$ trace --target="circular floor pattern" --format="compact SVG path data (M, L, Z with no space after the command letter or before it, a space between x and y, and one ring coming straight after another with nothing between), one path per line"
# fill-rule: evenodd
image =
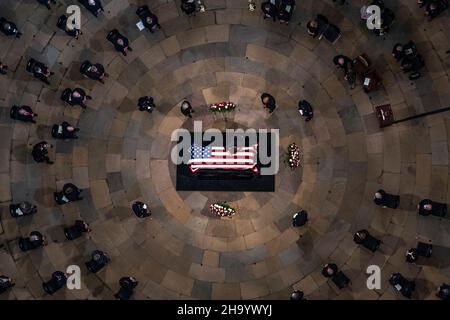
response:
M1 36L0 60L11 67L8 76L0 76L0 191L1 213L0 236L0 273L12 275L17 285L0 299L112 299L122 275L133 275L139 280L134 299L232 299L287 298L293 289L302 289L308 299L403 299L389 288L387 277L397 271L417 281L416 299L434 299L434 288L450 279L450 220L418 216L414 206L424 196L443 202L450 201L448 157L450 118L448 112L380 130L372 107L390 102L397 118L448 106L450 59L444 52L450 48L450 18L448 12L431 22L425 22L422 10L407 1L392 1L391 8L400 13L390 35L378 39L359 23L359 9L363 1L355 0L341 8L326 0L300 0L290 26L263 20L260 12L248 12L246 0L204 0L207 11L189 19L181 13L178 1L103 0L106 13L97 19L82 9L83 35L75 41L56 29L56 19L72 1L62 0L51 12L31 0L1 2L1 13L18 24L24 34L19 41ZM179 102L188 98L197 111L193 120L202 120L204 127L225 127L207 111L206 104L226 100L238 104L231 127L278 128L283 151L291 141L301 145L304 166L293 173L281 162L274 193L230 192L176 192L174 185L175 168L169 158L171 132L178 127L192 128L193 122L180 115ZM359 87L349 91L340 71L335 69L331 60L338 52L353 57L363 52L371 56L384 81L384 87L368 95ZM95 276L82 267L82 290L62 290L53 296L44 295L40 284L56 270L63 270L72 263L83 266L93 248L108 252L113 262ZM425 77L410 83L390 54L394 43L414 40L427 63ZM304 26L317 12L325 15L342 29L343 35L336 45L308 37ZM86 111L62 106L59 96L64 87L83 87L94 97ZM159 17L163 29L152 34L137 31L135 9L146 2ZM56 207L51 193L70 180L86 191L84 201ZM321 267L327 262L335 261L353 281L350 289L338 290L320 275ZM404 252L419 239L435 244L434 258L411 265L404 262ZM27 75L25 66L28 57L42 59L56 74L48 87ZM84 59L104 64L110 76L104 85L82 78L77 70ZM16 238L37 229L49 237L49 246L27 253L20 253ZM66 142L52 140L49 127L64 120L81 128L80 140ZM31 146L42 138L55 144L52 166L34 163L30 156ZM394 211L373 206L372 194L380 187L402 196L401 208ZM105 39L107 32L116 27L129 38L134 51L126 57L117 54ZM371 253L353 243L353 232L364 227L384 242L379 252ZM39 115L35 126L9 120L9 107L14 104L29 104ZM87 237L68 242L61 229L81 217L91 224L93 230ZM36 215L19 219L10 218L8 204L30 198L40 209ZM209 214L208 205L219 200L229 201L239 212L231 219L216 219ZM367 290L365 268L372 263L382 267L382 289ZM153 213L152 219L138 220L129 209L135 199L149 203ZM313 103L315 119L305 124L295 108L300 97ZM258 99L264 90L274 95L280 107L268 118ZM151 115L137 111L136 100L144 94L154 96L157 108ZM310 213L308 226L295 230L291 225L292 213L302 207Z

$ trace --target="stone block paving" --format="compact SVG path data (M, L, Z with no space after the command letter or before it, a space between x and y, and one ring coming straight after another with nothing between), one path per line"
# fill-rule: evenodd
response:
M36 2L5 0L0 3L2 15L16 22L23 35L21 39L0 38L0 61L10 66L8 74L0 77L0 273L12 276L17 285L0 299L112 299L121 276L132 275L140 280L133 299L287 299L293 289L303 290L308 299L403 299L390 288L387 277L395 271L417 281L416 299L436 299L433 290L443 282L449 282L450 219L417 216L415 203L425 197L444 202L450 201L448 160L450 117L445 113L379 130L373 107L389 102L398 118L448 106L450 59L444 52L450 48L449 12L428 23L417 6L394 0L393 8L401 12L389 35L377 38L359 22L359 9L365 1L359 0L340 8L325 0L300 2L288 27L262 18L260 11L249 12L244 0L205 0L206 12L185 18L176 0L152 1L150 7L159 16L162 29L152 33L137 30L136 9L143 1L127 0L102 0L106 12L96 19L82 7L82 34L78 40L71 39L54 25L70 1L62 0L50 11ZM175 187L175 167L170 160L172 131L180 127L193 129L193 120L203 120L204 128L274 128L280 130L280 167L274 193L234 192L176 192ZM383 79L383 87L367 95L359 85L352 91L331 60L337 53L353 57L366 51ZM394 43L414 40L426 61L423 78L411 83L390 54ZM40 285L54 271L72 264L82 265L82 291L63 290L54 296L45 295ZM342 29L342 37L335 45L307 36L305 24L319 12ZM63 105L59 94L67 87L82 87L93 97L86 111ZM434 257L412 265L405 263L404 252L419 240L431 241L436 247ZM63 206L54 205L53 193L69 181L84 189L84 200ZM319 273L326 262L335 262L352 280L351 288L339 290ZM42 85L24 70L30 57L46 62L54 73L50 85ZM80 76L78 68L85 59L104 64L109 76L103 85ZM47 236L49 245L26 254L19 250L16 239L38 229ZM55 141L50 134L51 125L65 120L82 129L78 141ZM353 233L363 227L384 241L379 251L374 254L353 244ZM372 195L380 187L401 196L401 207L394 211L373 206ZM114 27L129 38L133 50L126 58L115 51L104 37ZM56 146L49 155L56 163L52 166L32 162L31 145L44 139ZM83 267L94 248L108 252L112 260L108 266L94 276ZM8 115L12 104L28 104L39 114L36 124L14 122ZM238 107L229 123L208 113L207 104L225 100L235 102ZM64 239L63 228L80 218L90 223L93 232L72 242ZM295 141L302 149L303 165L293 173L283 161L286 146ZM9 215L9 203L27 200L39 206L37 215L15 219ZM215 201L227 201L238 210L232 219L219 219L210 215L208 206ZM382 270L382 289L373 291L365 288L367 265L378 264ZM314 106L315 118L306 124L297 113L297 100L306 99ZM137 200L148 203L153 213L152 219L139 220L131 211L131 204ZM278 108L270 118L262 108L259 96L268 91L277 98ZM152 114L137 111L137 99L144 95L153 95L157 108ZM307 226L292 228L291 216L302 208L311 215ZM196 111L192 120L183 118L178 109L184 98L191 101Z

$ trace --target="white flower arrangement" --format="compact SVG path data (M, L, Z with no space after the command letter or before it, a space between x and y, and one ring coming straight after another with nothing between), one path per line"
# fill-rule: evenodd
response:
M291 169L294 170L300 165L300 150L298 146L294 143L293 143L288 146L288 150L287 154L288 158L288 164Z
M225 203L215 203L210 205L210 212L214 214L221 217L229 217L233 216L236 212L236 210L227 204Z
M235 110L236 106L233 102L222 102L220 103L212 104L209 106L209 110L212 112L230 112Z

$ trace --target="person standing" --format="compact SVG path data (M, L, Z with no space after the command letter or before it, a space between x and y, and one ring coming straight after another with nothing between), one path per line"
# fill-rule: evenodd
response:
M0 74L6 75L7 73L8 66L7 66L0 62Z
M34 77L42 81L47 84L50 84L48 80L50 76L54 75L54 73L50 71L48 67L44 64L32 58L28 61L26 68L27 71L33 74Z
M154 99L150 96L144 96L138 99L138 106L140 111L146 111L150 113L152 113L153 109L155 108Z
M16 38L20 38L22 34L14 23L7 20L3 17L0 17L0 31L4 33L7 36L15 36Z
M313 117L313 109L309 102L305 100L300 100L298 104L298 110L301 116L304 117L306 122L310 121Z
M147 5L143 5L138 8L136 12L144 26L152 33L155 31L153 30L157 28L161 29L161 26L158 21L158 17L153 13L152 13Z
M440 300L449 301L450 299L450 285L443 283L442 285L438 287L437 294L436 294L438 298L442 299Z
M342 55L338 55L334 57L333 62L336 66L338 68L340 68L344 70L345 75L345 79L349 84L352 90L355 86L356 78L356 74L353 70L353 66L354 66L353 60L346 56Z
M30 106L24 106L26 105L19 107L15 105L11 107L10 112L10 116L12 119L21 121L26 122L36 123L37 122L33 119L38 116L36 115L38 114L34 113Z
M181 107L181 111L183 115L187 117L192 118L192 113L194 113L195 112L192 107L190 103L186 100L182 102Z
M113 30L109 32L107 36L107 40L111 42L114 46L116 50L116 51L120 52L125 56L127 56L127 52L130 51L131 53L132 49L129 45L129 41L126 37L119 33L118 29L113 29Z
M91 255L91 259L85 263L86 266L89 271L93 273L96 273L109 263L110 260L108 256L105 252L98 250L94 250Z
M334 276L338 271L338 268L336 264L332 263L329 263L325 265L322 270L322 275L325 277L330 278Z
M281 0L278 11L278 18L281 24L285 23L284 24L288 25L292 17L295 7L295 0Z
M99 13L104 11L103 7L100 0L79 0L80 3L90 12L96 17L98 17Z
M386 192L382 189L379 189L375 194L373 199L375 204L383 206L383 208L389 208L394 209L398 208L398 207L400 203L400 196L392 194Z
M186 15L191 16L195 16L196 8L196 1L194 0L182 0L181 3L181 9Z
M77 88L73 89L68 88L63 91L61 98L62 100L67 103L71 106L79 105L84 109L88 108L86 107L88 106L84 103L88 100L91 100L92 98L91 96L87 95L85 91L81 88Z
M308 220L308 215L306 211L305 210L301 210L301 211L294 214L293 217L292 221L293 227L300 227L306 224Z
M277 8L275 4L275 0L270 0L272 1L267 1L262 3L261 6L261 10L263 11L264 15L264 19L271 18L275 23L277 16Z
M90 79L101 82L103 84L104 82L103 78L110 76L105 72L103 65L99 63L93 64L89 61L87 60L82 63L82 64L80 68L80 73Z
M9 289L15 286L15 285L10 277L4 276L6 275L1 275L0 278L0 294L1 294L5 292Z
M120 287L119 292L118 292L114 295L117 300L129 300L131 296L133 293L134 288L138 285L138 281L133 277L122 277L119 281Z
M42 141L34 145L32 152L32 156L35 162L40 163L45 162L49 164L53 164L54 162L49 160L48 153L48 147L53 148L53 145L49 144L45 141Z
M261 96L261 100L264 106L264 107L268 109L270 114L273 113L276 108L277 107L276 102L274 97L268 93L263 93Z

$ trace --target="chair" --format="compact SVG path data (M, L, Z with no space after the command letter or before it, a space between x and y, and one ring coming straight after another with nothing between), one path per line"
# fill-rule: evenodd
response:
M348 287L351 281L350 280L342 271L338 271L332 278L332 280L339 289L342 289Z

